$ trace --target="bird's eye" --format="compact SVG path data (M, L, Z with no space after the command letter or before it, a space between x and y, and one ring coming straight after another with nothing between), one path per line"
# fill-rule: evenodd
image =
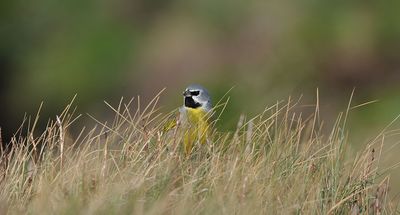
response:
M198 96L200 93L200 91L192 91L190 92L192 96Z

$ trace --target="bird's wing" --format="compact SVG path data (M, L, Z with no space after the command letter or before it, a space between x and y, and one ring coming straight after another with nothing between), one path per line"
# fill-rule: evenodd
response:
M166 133L172 129L174 129L180 123L181 113L180 109L179 111L175 111L175 113L171 114L171 116L165 120L165 123L162 129L163 133Z

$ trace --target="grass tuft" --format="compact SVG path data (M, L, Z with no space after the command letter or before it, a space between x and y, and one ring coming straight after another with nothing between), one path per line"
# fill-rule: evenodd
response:
M71 104L55 119L49 121L46 130L38 136L34 135L38 114L32 124L30 119L24 120L28 132L23 134L21 129L11 141L11 146L3 154L1 161L0 196L0 213L20 214L175 214L396 214L397 203L388 200L389 172L377 173L385 136L385 130L369 143L364 150L357 153L350 153L345 126L350 104L346 112L340 113L329 133L323 132L317 103L314 114L305 117L295 109L300 105L290 99L285 102L278 102L255 117L240 116L236 130L229 132L213 131L208 145L197 144L190 156L185 156L182 150L182 134L177 131L163 132L163 127L174 113L161 114L157 108L158 94L147 106L141 107L140 100L120 101L116 108L106 103L115 114L115 118L110 122L102 122L91 115L98 125L90 130L84 129L74 138L67 131L80 116L75 114ZM221 104L223 110L227 104Z

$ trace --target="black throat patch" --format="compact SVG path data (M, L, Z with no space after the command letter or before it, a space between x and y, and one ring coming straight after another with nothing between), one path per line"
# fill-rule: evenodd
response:
M201 104L194 101L192 97L185 97L185 107L193 108L195 109L202 106L201 105Z

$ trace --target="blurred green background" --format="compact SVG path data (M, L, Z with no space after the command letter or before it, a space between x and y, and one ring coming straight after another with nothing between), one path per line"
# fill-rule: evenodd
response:
M357 146L362 146L400 113L400 12L400 0L372 1L320 1L250 0L246 1L210 0L195 1L181 0L120 0L52 1L48 0L28 1L15 0L0 2L0 96L1 102L0 123L5 137L10 137L21 122L25 112L34 115L43 100L42 125L61 111L76 93L77 97L78 112L102 116L107 111L103 99L115 105L122 96L129 98L140 94L146 102L166 86L161 103L165 113L182 104L181 93L189 83L199 83L208 88L216 101L232 87L230 103L224 116L221 127L228 129L234 126L241 113L254 114L262 111L264 107L291 96L295 99L302 95L305 104L315 104L317 87L320 94L321 112L328 121L336 118L338 111L343 111L355 87L354 105L378 99L379 102L351 111L351 143ZM396 155L389 153L386 159L394 162Z

